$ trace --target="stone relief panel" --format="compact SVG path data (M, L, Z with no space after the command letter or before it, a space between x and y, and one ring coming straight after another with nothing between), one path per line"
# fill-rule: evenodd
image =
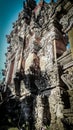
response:
M49 43L48 38L45 42L46 45L44 49L45 53L45 55L48 59L50 65L50 62L52 65L53 57L53 53L52 42L50 42Z
M41 49L40 49L38 53L38 56L40 60L39 64L40 62L39 66L40 64L40 73L39 77L35 80L35 83L40 93L41 92L42 92L46 90L50 90L48 89L51 88L52 86L52 88L57 86L57 76L58 72L55 65L55 68L53 65L53 45L51 41L49 39L51 38L44 38L46 39L43 38L40 42Z
M26 40L26 47L24 51L24 58L27 59L28 55L28 51L29 53L33 52L33 50L34 44L33 44L35 39L35 35L31 36L33 37L28 37L27 35L26 39L29 39L29 43L28 44Z
M63 31L66 32L70 29L73 24L73 6L68 12L68 13L61 18L60 23L61 23L63 27Z
M47 39L44 40L44 38L41 42L41 46L42 48L39 53L40 61L40 67L42 71L45 71L49 69L49 70L52 69L53 63L53 46L51 40L50 42L48 37Z
M64 73L61 77L61 78L63 81L67 86L69 90L73 90L73 67L71 68L68 70L67 69L65 73L64 71Z

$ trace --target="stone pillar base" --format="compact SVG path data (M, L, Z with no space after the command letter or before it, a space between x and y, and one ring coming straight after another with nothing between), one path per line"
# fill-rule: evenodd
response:
M50 126L50 130L66 130L61 120L62 119L57 119L56 123L51 123Z

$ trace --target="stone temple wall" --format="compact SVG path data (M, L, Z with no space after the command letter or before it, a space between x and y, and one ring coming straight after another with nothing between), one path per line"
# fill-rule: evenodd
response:
M47 4L46 2L42 1L37 5L36 4L34 0L27 0L24 4L24 9L20 12L18 16L18 20L14 23L13 24L13 31L7 36L7 40L9 44L6 55L5 77L4 84L9 87L12 93L19 102L20 102L21 110L17 110L22 114L21 118L24 122L21 123L21 127L25 124L26 127L28 123L28 129L31 130L48 130L46 129L55 130L73 130L73 96L73 64L72 49L68 50L66 48L68 41L68 33L71 28L72 28L73 22L73 16L72 12L73 8L73 4L70 0L68 1L66 0L62 1L58 0L55 4L54 0ZM69 35L70 37L72 34L72 32L70 36L70 32ZM71 40L70 39L72 45L72 38Z

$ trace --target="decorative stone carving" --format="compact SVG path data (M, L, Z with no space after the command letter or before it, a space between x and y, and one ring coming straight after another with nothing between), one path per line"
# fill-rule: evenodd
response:
M26 19L26 23L29 24L31 19L32 13L32 12L36 6L36 2L34 0L30 1L32 0L26 0L28 1L24 2L24 18Z
M69 31L70 27L71 28L73 24L72 20L73 22L73 8L71 8L68 13L61 18L60 23L62 24L63 28L63 30L65 33Z
M6 72L5 83L8 83L9 87L13 88L15 98L14 102L19 104L19 107L13 109L13 103L11 108L8 103L7 107L10 107L10 109L13 113L17 111L17 114L15 118L15 113L12 118L8 114L7 120L12 119L18 119L14 121L17 123L15 125L20 129L28 129L25 127L27 127L31 130L39 130L49 126L50 124L50 129L53 130L65 130L64 123L64 119L66 120L65 116L63 112L65 109L64 95L64 91L70 91L68 96L66 97L70 99L70 101L69 99L71 106L66 110L71 109L70 112L72 112L73 108L72 102L73 98L72 93L71 93L73 89L73 60L71 56L71 52L70 51L64 52L65 50L66 45L63 38L63 34L69 30L73 23L73 13L72 15L73 9L72 5L71 0L67 0L61 1L63 0L59 0L56 2L52 1L48 4L41 0L39 4L36 7L36 4L34 0L27 0L24 4L24 10L19 13L18 19L13 25L13 30L8 37L8 41L10 45L6 54ZM12 81L14 78L14 82L6 82L8 81L8 77L12 78ZM60 50L62 51L61 55L58 59L57 57L57 53L61 51ZM14 66L12 69L10 64L14 59ZM70 118L69 122L71 122L71 115L68 117ZM10 103L8 99L4 99L7 100L9 104ZM23 66L22 64L23 60L24 62ZM54 55L55 53L55 57L54 59ZM10 71L11 69L11 73L9 73ZM35 128L33 127L35 124ZM30 110L31 107L31 112ZM4 114L3 117L4 119Z
M65 128L62 127L64 126L63 125L61 121L62 117L63 119L63 103L61 99L60 88L58 87L54 89L51 91L51 93L49 99L50 105L51 119L51 126L50 127L52 130L57 129L59 130L60 128L60 130Z
M36 99L36 103L37 101L35 108L35 120L36 118L35 126L37 130L41 129L43 125L43 117L42 119L43 115L43 108L41 96L38 95Z
M68 71L64 73L61 77L61 78L63 81L71 91L73 88L73 71L70 72Z

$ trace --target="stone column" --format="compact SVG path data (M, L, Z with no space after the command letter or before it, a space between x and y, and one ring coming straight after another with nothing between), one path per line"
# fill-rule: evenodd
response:
M65 130L63 124L61 120L63 117L63 112L64 108L63 107L63 103L61 99L61 94L60 87L56 87L55 89L51 90L51 93L49 99L50 106L51 120L50 130Z
M41 95L39 95L36 97L36 101L35 112L35 126L36 130L41 130L41 129L43 125L43 108Z
M60 82L59 67L57 61L57 57L63 54L63 53L66 49L66 47L63 41L63 37L61 32L62 31L58 29L54 24L55 23L52 23L48 26L50 26L50 37L53 44L53 52L51 53L54 53L54 60L52 72L48 72L50 73L51 86L55 87L52 89L51 88L51 92L50 95L48 99L49 99L49 104L51 116L51 119L50 130L65 130L63 124L61 120L63 117L63 109L64 111L63 106L63 104L61 94L61 86L62 86Z
M72 55L73 58L73 27L68 33L70 43Z

